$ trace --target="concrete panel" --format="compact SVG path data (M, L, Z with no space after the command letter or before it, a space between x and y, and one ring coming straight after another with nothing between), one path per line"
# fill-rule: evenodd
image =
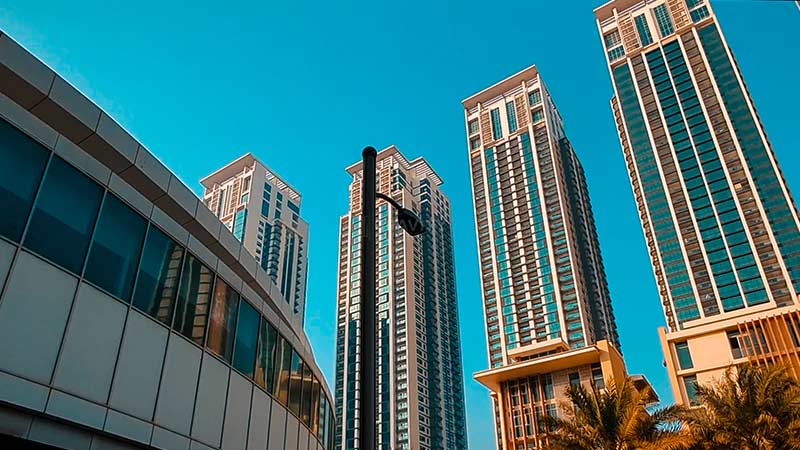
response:
M154 206L150 219L164 231L173 239L177 242L185 246L188 244L189 238L189 232L156 206Z
M309 445L309 436L310 434L308 429L301 424L299 428L298 447L299 450L303 450L310 449L312 445Z
M299 422L295 416L291 414L288 414L286 424L286 433L285 450L298 450L299 426L300 428Z
M152 212L153 206L152 202L116 174L112 174L109 184L109 188L119 197L124 200L146 217L150 216Z
M215 245L210 248L227 264L231 266L238 262L238 260L241 248L241 244L226 227L222 227L218 239L219 250Z
M0 86L0 90L25 108L29 109L44 99L48 93L55 77L54 72L5 34L0 39Z
M139 145L136 154L134 165L122 172L121 176L133 185L135 185L140 192L151 200L155 200L167 194L171 172L145 148Z
M209 354L205 354L203 360L198 388L198 394L196 402L191 437L199 440L214 447L220 446L223 423L225 412L226 396L228 388L229 368Z
M98 429L102 429L106 414L107 409L96 404L71 395L56 390L52 390L47 405L46 412L51 415Z
M222 448L229 450L244 450L247 442L248 426L250 414L251 396L253 388L252 382L246 379L237 373L232 371L230 377L224 421Z
M75 143L79 144L92 134L97 127L101 112L99 108L63 79L57 76L54 80L47 98L46 98L30 110L33 113L57 131ZM101 161L108 165L101 155L87 147L87 150Z
M115 121L105 113L101 113L96 129L95 133L89 137L86 141L80 143L81 147L85 148L97 158L113 169L116 173L120 173L129 167L134 163L139 143L129 134Z
M13 258L15 251L15 247L3 240L0 240L0 292L2 292Z
M0 400L30 409L38 411L44 411L46 405L49 392L48 388L41 385L7 373L0 371Z
M48 148L53 149L56 143L58 137L58 133L38 118L32 114L10 98L0 92L0 115L9 122ZM2 72L2 66L0 66L0 72Z
M6 291L0 303L0 368L45 384L49 384L67 321L68 315L78 280L61 270L26 252L21 252L9 277ZM25 343L25 351L19 351L18 343Z
M0 407L0 435L8 435L18 437L27 437L33 418L33 416L11 408Z
M153 417L168 335L168 330L135 310L131 310L127 322L120 354L115 373L109 405L132 415L148 421Z
M123 331L125 318L128 310L127 306L85 283L79 287L54 378L54 385L90 400L103 404L107 402Z
M30 440L54 446L61 449L74 450L89 450L92 439L92 435L88 432L75 427L66 425L43 418L38 417L34 419L29 435Z
M270 421L268 441L268 449L284 449L286 434L286 424L287 410L277 403L273 401L270 417Z
M163 450L188 450L190 445L190 439L157 426L154 429L151 444L154 447Z
M117 439L99 435L94 435L92 441L91 450L141 450L141 447L132 444L124 443Z
M194 219L198 207L199 201L195 194L179 180L176 176L172 175L170 179L168 190L168 195L163 196L155 200L155 204L165 212L172 216L175 221L182 225Z
M223 226L219 219L206 207L206 205L201 203L198 206L195 216L196 221L191 221L187 223L187 227L204 245L209 246L214 243L219 235L220 230Z
M213 253L196 238L190 235L188 245L189 250L201 260L206 265L213 270L216 270L218 259Z
M55 153L88 174L103 185L108 185L111 175L111 170L83 150L68 139L60 135L55 146Z
M153 429L153 425L151 424L113 410L109 410L104 429L107 431L144 444L150 444Z
M200 366L201 350L177 335L171 334L167 350L157 404L154 423L170 429L188 435L190 430Z
M212 448L197 441L192 441L191 444L191 450L216 450Z
M242 280L238 275L234 272L220 259L216 267L217 273L223 278L228 285L239 292L241 292Z
M257 272L260 268L258 261L255 258L244 246L241 246L239 255L238 260L244 272L239 274L244 278L251 277L255 279Z
M271 400L269 396L258 388L253 387L253 395L250 416L250 422L248 434L247 447L248 450L265 450L266 448L269 431L269 427Z

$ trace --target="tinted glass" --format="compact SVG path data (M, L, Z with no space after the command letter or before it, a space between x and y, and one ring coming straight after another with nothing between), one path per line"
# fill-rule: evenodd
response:
M328 444L325 438L327 423L326 417L327 407L327 401L325 396L321 394L320 398L319 413L319 432L318 436L323 443Z
M301 411L300 418L309 428L311 424L312 398L312 382L313 376L310 367L305 363L303 369Z
M317 378L313 377L312 383L311 406L311 429L313 434L317 435L319 428L319 412L320 390L320 384Z
M293 413L299 417L300 413L300 406L302 391L303 363L299 356L296 352L292 351L291 362L291 369L289 391L289 408Z
M174 306L174 301L177 291L184 249L169 238L157 228L151 225L149 229L142 254L137 280L132 302L134 306L165 324L169 325L171 320Z
M214 279L214 274L191 254L187 254L182 272L176 305L176 309L173 327L179 332L199 345L202 345L205 332L212 287Z
M109 194L105 198L93 237L85 272L86 279L125 301L129 301L134 282L147 223L141 216L132 210L113 195Z
M279 359L279 363L276 367L275 374L275 386L274 391L277 395L278 400L284 405L288 405L289 391L289 386L290 370L292 358L292 350L290 345L281 337L279 337L277 354Z
M274 369L275 365L276 342L278 338L277 332L273 326L266 320L262 320L261 323L257 353L255 376L256 383L263 387L270 393L274 393L275 377Z
M675 344L676 351L678 358L680 369L688 369L693 368L692 360L689 348L687 342L685 342Z
M234 326L238 300L238 294L224 282L218 278L215 285L208 328L208 336L206 342L206 346L212 351L222 357L230 363L233 351Z
M67 269L75 273L80 273L88 247L103 192L102 188L58 157L53 156L34 209L24 245L34 251Z
M236 324L235 343L233 362L233 366L247 376L252 378L254 374L256 350L259 334L259 324L260 314L245 300L241 298L239 306L238 316Z
M0 215L0 234L16 242L20 240L26 222L49 155L49 151L3 120L0 120L0 181L0 201L3 211Z

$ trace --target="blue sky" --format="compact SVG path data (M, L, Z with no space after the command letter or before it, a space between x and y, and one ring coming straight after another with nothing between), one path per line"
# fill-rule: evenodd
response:
M481 2L473 0L426 2L240 2L222 9L219 2L136 1L117 6L100 0L77 2L6 0L0 7L0 27L96 101L198 193L201 176L251 150L303 194L303 215L311 226L307 330L324 373L333 382L338 217L347 210L348 177L343 168L359 159L362 146L384 147L394 143L408 157L424 156L445 181L443 188L452 205L470 446L473 450L493 449L491 414L486 390L472 381L471 373L487 368L469 176L461 99L533 63L537 64L565 121L566 131L585 167L625 358L632 373L645 373L665 400L671 400L656 332L663 318L608 102L612 92L592 12L599 2L581 0ZM720 1L713 2L792 190L800 193L800 151L798 135L800 12L792 2Z

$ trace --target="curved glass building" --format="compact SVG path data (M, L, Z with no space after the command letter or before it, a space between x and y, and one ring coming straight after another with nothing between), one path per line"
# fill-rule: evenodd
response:
M330 390L316 364L299 316L294 314L275 284L240 243L175 175L97 106L6 35L0 36L0 317L0 448L128 449L132 448L264 450L269 449L332 449L334 419Z

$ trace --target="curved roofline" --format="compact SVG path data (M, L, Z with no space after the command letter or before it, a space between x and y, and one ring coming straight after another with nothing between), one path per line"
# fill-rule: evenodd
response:
M3 117L46 147L68 158L70 162L88 173L108 173L104 184L111 185L115 176L133 188L129 201L151 203L153 207L152 220L170 225L165 229L176 239L191 250L217 261L216 270L228 281L236 284L241 280L241 293L262 307L263 314L278 318L276 325L307 361L313 361L313 370L319 379L327 380L318 367L300 317L295 315L275 284L236 238L181 180L136 139L91 100L5 33L0 33L0 111ZM333 399L327 382L322 383L329 397Z

